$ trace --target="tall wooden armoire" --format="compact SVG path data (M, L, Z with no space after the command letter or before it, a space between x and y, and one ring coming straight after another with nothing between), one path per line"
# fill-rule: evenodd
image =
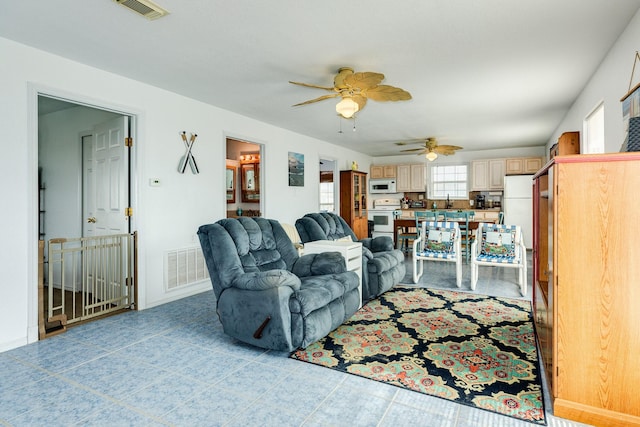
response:
M367 173L353 170L345 170L340 172L340 216L344 219L354 232L358 239L362 239L368 237L367 191Z
M554 415L598 426L640 426L640 420L640 293L640 246L638 242L640 205L640 153L614 153L597 155L560 155L554 158L534 176L534 316L545 368L549 376L554 403Z

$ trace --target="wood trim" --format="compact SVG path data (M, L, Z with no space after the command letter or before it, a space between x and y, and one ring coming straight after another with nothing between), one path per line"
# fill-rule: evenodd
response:
M554 402L553 416L579 421L586 424L604 427L640 427L640 417L635 416L594 407L558 398Z
M636 161L640 160L640 152L620 152L618 153L592 154L569 155L563 156L558 156L553 159L556 163L579 163L600 162L623 161Z

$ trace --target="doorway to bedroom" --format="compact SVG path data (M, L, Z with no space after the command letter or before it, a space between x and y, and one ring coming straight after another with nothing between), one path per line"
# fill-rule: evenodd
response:
M39 264L38 314L40 339L63 331L68 326L132 308L135 302L135 248L136 233L132 233L131 216L133 212L130 187L132 138L132 116L46 95L38 95L38 208Z

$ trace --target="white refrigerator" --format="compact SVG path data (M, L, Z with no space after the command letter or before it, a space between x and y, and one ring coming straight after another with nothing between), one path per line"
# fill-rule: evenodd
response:
M502 202L502 208L504 215L504 224L513 225L519 225L522 230L525 245L528 250L532 248L533 207L532 203L533 175L518 175L516 176L505 176L504 181L504 188Z

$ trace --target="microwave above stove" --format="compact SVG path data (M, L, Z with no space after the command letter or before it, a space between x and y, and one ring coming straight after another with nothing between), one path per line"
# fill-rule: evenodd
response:
M396 186L396 179L372 179L368 182L370 183L369 190L370 194L395 193L397 193Z

